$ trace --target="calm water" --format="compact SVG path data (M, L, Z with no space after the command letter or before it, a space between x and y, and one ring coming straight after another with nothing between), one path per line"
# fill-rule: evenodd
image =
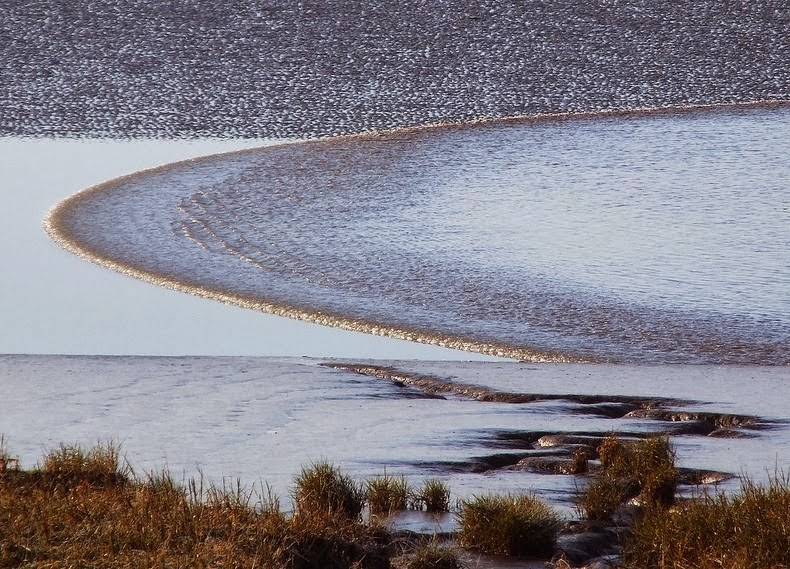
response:
M416 486L423 478L438 476L449 483L454 500L486 492L536 492L572 516L574 495L585 483L585 478L501 468L482 473L463 468L477 458L504 453L525 456L547 450L527 442L533 433L627 433L670 432L680 466L748 476L763 484L775 470L790 468L790 431L787 427L787 401L790 396L790 375L785 367L604 365L377 361L407 374L427 374L461 384L484 385L505 392L547 394L589 394L601 396L674 397L688 401L676 409L721 413L752 414L767 422L762 429L744 429L741 438L713 438L692 430L680 435L683 424L627 416L616 419L589 411L591 407L565 400L549 400L520 404L484 402L451 395L440 399L419 397L420 391L389 381L316 365L322 361L305 358L179 358L0 355L0 427L8 451L29 468L42 460L42 454L62 443L91 446L98 440L120 442L124 454L140 475L167 467L176 478L204 475L210 480L270 484L287 506L294 479L301 467L317 460L329 460L360 479L382 474L404 475ZM520 444L502 445L507 434L525 436ZM735 478L719 488L731 491L739 486ZM430 532L436 523L428 519Z
M53 219L56 231L86 255L143 278L237 304L344 327L522 358L654 362L790 364L790 192L790 110L782 108L480 125L300 143L177 164L112 182L65 204Z

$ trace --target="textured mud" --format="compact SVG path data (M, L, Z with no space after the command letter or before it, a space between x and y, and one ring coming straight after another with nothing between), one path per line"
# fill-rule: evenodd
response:
M524 2L480 1L353 3L340 0L244 2L171 2L91 0L80 2L6 0L0 14L0 135L51 135L123 137L266 136L279 137L329 135L412 125L540 113L733 102L790 98L789 40L790 12L786 2L655 2L639 0L586 2L529 0Z
M404 371L393 367L365 364L326 362L319 365L343 371L389 381L402 389L404 398L415 398L420 391L431 397L451 397L491 403L526 404L544 401L567 401L571 406L564 412L592 414L605 419L646 419L650 428L636 431L620 430L617 425L608 430L563 432L491 430L476 434L476 439L467 441L470 448L485 448L498 451L490 454L471 456L468 460L423 462L418 465L422 470L435 473L483 473L501 470L520 471L551 475L581 475L597 468L595 464L587 465L587 460L598 460L597 448L606 437L614 433L623 440L634 440L655 435L730 438L756 437L757 431L779 427L778 422L750 415L680 410L671 407L695 403L676 399L609 395L538 394L504 392L482 386L458 383L446 378ZM679 483L690 486L713 484L732 478L734 474L715 471L681 468Z
M493 402L511 404L522 404L543 401L561 400L584 405L593 405L595 410L608 417L624 416L632 406L644 409L651 409L658 406L677 405L687 402L672 398L638 397L611 395L564 394L537 394L505 392L482 386L454 382L449 379L430 375L405 372L393 367L365 364L331 363L322 363L323 366L391 381L399 385L417 388L427 393L450 395L485 402ZM608 411L616 405L622 411L622 415Z

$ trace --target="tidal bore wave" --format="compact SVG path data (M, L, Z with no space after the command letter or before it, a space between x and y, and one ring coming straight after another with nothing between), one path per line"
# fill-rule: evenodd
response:
M525 118L312 140L176 163L113 180L72 196L52 209L45 223L52 238L78 255L131 276L226 303L332 326L473 351L538 361L621 361L651 363L749 363L783 365L790 363L790 278L785 200L790 112L782 102L699 109L667 109Z

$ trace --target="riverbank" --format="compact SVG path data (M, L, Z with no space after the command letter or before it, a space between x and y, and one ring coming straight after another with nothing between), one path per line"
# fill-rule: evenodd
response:
M790 370L781 367L703 366L636 366L404 361L342 362L304 358L17 356L0 356L0 431L26 466L40 460L42 450L63 443L90 446L99 439L117 441L137 468L150 471L166 465L175 476L187 478L201 473L213 481L240 478L245 484L265 480L279 495L288 496L293 475L305 464L327 458L359 478L383 472L420 479L439 476L451 485L456 499L482 492L529 488L570 515L577 484L573 476L548 473L538 465L557 458L578 442L561 437L598 437L613 432L635 436L658 432L670 434L681 467L736 476L746 474L761 483L778 468L788 468L790 441L786 403L790 398ZM457 386L482 386L490 391L537 396L508 403L465 396ZM395 370L392 376L376 377L320 364L368 364ZM408 383L413 377L427 377L455 388L436 393ZM716 416L750 418L746 424L729 423L716 437L709 421ZM736 490L738 480L731 478L718 484L723 490ZM644 404L662 413L638 411Z
M740 491L733 496L706 490L689 499L677 501L676 491L684 476L675 463L675 451L664 436L633 440L610 435L594 448L583 445L574 452L571 473L589 478L575 498L582 521L564 520L558 510L525 491L481 494L449 504L449 486L434 478L415 488L406 478L385 474L360 482L324 460L303 467L293 480L291 511L282 511L279 497L264 485L245 486L238 480L217 485L201 477L178 483L167 469L138 475L113 442L86 447L63 445L47 453L41 466L25 470L0 437L0 561L5 567L55 563L137 567L154 565L291 567L302 569L458 569L471 566L495 569L514 567L672 569L685 566L772 569L788 566L790 477L779 471L763 486L743 477ZM434 519L435 526L421 532L400 528L399 515L410 510ZM451 514L459 529L443 531L439 519Z

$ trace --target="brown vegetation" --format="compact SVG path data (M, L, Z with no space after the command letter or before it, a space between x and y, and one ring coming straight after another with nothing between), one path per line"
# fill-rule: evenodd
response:
M435 541L430 541L418 546L413 555L410 555L401 566L404 569L460 569L462 564L458 556L453 549L441 545Z
M240 484L206 485L201 479L178 484L166 471L139 477L120 458L119 449L112 444L100 444L88 449L64 445L49 453L39 467L23 471L0 437L0 567L231 567L355 569L397 567L419 569L425 567L453 569L460 566L456 552L435 542L392 535L374 519L363 524L361 513L365 502L361 485L329 463L322 461L302 470L294 482L294 515L283 514L277 498L259 488L247 488ZM666 438L656 437L633 443L609 437L599 446L601 473L588 487L579 503L589 519L608 520L625 501L638 496L642 506L625 546L623 561L629 569L787 568L790 563L790 476L778 475L764 488L745 480L738 496L704 493L699 498L672 505L676 475L673 453ZM460 503L458 544L487 553L547 558L552 555L561 522L557 513L532 495L483 495ZM369 509L384 512L405 508L409 494L405 479L385 476L367 482ZM412 498L414 508L449 509L448 486L437 480L428 480ZM374 506L370 494L376 494L379 506Z
M560 527L560 516L555 510L531 495L493 495L489 494L476 497L462 502L458 517L461 527L458 541L461 545L484 552L499 555L546 557L552 555L555 539Z
M371 514L387 514L401 510L406 510L409 504L409 500L411 491L404 477L396 477L385 474L371 479L366 482L366 493L368 506Z
M447 484L438 479L427 479L424 483L420 490L415 494L414 503L415 509L423 509L429 512L448 512L450 508L450 491Z
M137 479L127 467L120 467L117 447L107 444L84 450L78 447L62 447L48 455L39 469L20 470L5 453L0 474L0 567L34 566L53 567L145 567L162 566L185 567L233 566L285 568L386 567L388 535L378 527L357 523L353 513L356 507L331 497L322 509L315 495L303 499L302 487L297 484L301 507L298 515L290 518L281 512L277 500L237 485L216 487L192 480L182 487L165 472ZM337 471L321 468L321 475Z
M634 524L632 537L627 543L624 556L627 567L634 569L717 569L724 567L731 569L776 569L790 567L790 477L777 475L765 486L759 486L745 479L738 494L728 497L721 493L714 494L704 493L696 499L684 502L671 508L664 508L655 505L647 508L643 516Z
M618 509L628 501L637 498L640 503L666 505L673 503L678 480L678 473L675 463L675 456L668 439L662 436L655 436L636 441L625 441L613 435L604 439L597 449L602 471L596 478L592 480L578 498L577 503L584 516L591 520L603 521L611 519Z

